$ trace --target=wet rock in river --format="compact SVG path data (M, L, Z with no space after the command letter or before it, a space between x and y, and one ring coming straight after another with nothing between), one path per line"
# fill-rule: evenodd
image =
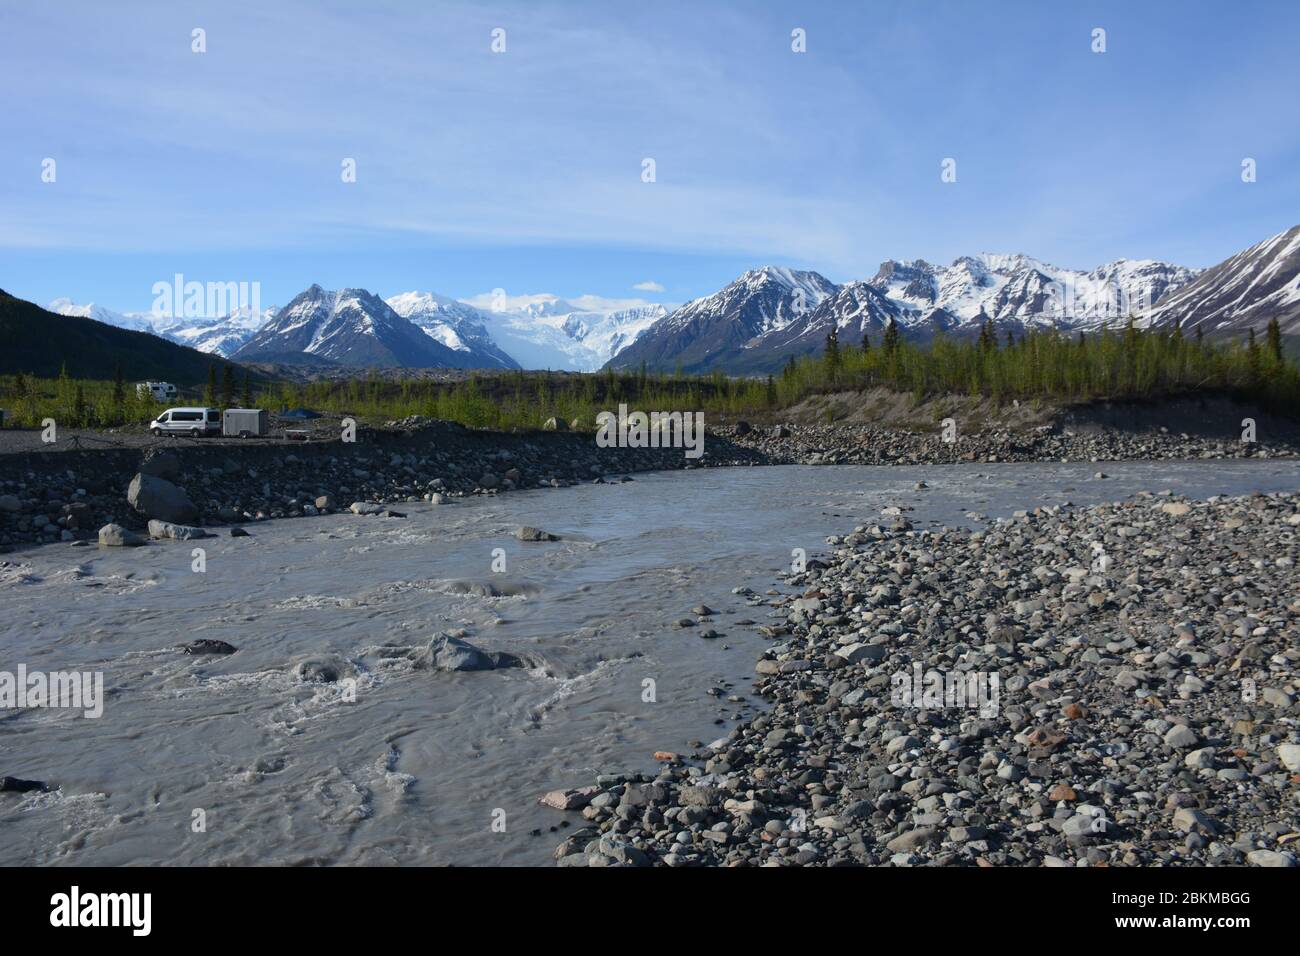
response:
M237 648L224 641L213 639L198 639L184 646L184 653L197 656L206 655L227 655L235 653Z
M156 539L190 540L208 537L208 533L203 528L192 526L182 525L156 519L151 519L148 523L149 537Z
M428 645L415 655L414 666L418 669L427 669L456 672L488 670L523 666L523 660L513 655L502 652L486 652L462 639L446 635L441 635L431 639Z
M551 808L564 811L579 810L588 805L593 797L600 792L600 788L596 786L588 786L567 790L553 790L540 797L537 803Z
M306 658L293 665L292 672L295 679L304 683L335 683L343 678L356 676L356 667L349 661L336 655Z
M98 535L98 541L101 546L108 547L116 547L127 546L132 547L146 545L148 540L116 523L110 523L100 528Z

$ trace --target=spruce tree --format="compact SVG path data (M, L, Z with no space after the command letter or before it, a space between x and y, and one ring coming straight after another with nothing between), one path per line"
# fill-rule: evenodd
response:
M248 408L252 407L252 395L250 377L249 373L246 369L243 380L241 403L243 407Z
M1131 355L1135 352L1138 339L1138 333L1135 323L1135 317L1130 314L1127 320L1124 337L1124 346L1126 351Z
M232 407L235 392L234 369L228 362L224 367L223 371L221 392L222 400L222 406L226 408Z
M216 392L217 390L215 365L210 364L208 371L208 380L205 395L205 404L213 407L216 403Z
M57 395L60 412L66 409L70 409L72 394L71 380L68 374L65 361L61 365L57 387Z
M828 378L834 383L837 376L840 364L840 352L838 340L838 333L836 325L832 324L826 339L824 358Z
M898 347L900 340L900 334L895 321L892 316L884 333L882 347L886 354L892 356Z
M1267 344L1269 353L1274 361L1280 363L1283 358L1283 349L1280 325L1277 318L1273 316L1268 323L1266 333Z
M115 366L114 382L112 392L112 403L115 409L120 411L125 403L125 389L123 375L121 366L119 364Z

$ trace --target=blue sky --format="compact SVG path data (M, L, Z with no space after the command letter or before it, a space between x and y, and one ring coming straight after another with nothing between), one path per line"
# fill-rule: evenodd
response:
M716 2L243 2L5 2L0 7L0 74L5 102L0 157L0 288L41 303L60 295L124 310L148 310L152 284L182 272L188 280L261 282L262 304L283 303L309 284L365 287L384 295L417 288L467 298L492 290L680 301L713 291L746 269L766 263L818 269L836 281L870 277L882 259L920 257L939 262L977 251L1023 251L1058 265L1085 268L1125 255L1205 266L1300 221L1299 3L1287 2ZM1258 182L1241 182L1242 158L1257 160ZM940 182L940 162L957 159L957 182ZM207 53L190 52L193 28L206 29ZM43 158L57 160L57 182L40 182ZM791 52L791 29L806 30L807 53ZM357 160L357 183L341 182L341 161ZM492 54L490 32L505 28L506 52ZM1106 53L1091 52L1093 28L1106 29ZM641 182L644 158L656 160L656 183Z

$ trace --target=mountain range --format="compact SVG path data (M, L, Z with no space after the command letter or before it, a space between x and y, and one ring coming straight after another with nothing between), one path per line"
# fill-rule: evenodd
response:
M639 300L620 303L584 296L570 301L551 295L460 301L431 292L409 291L384 299L364 289L325 290L315 284L278 310L242 311L215 320L183 321L54 300L49 311L84 317L163 338L234 359L364 367L545 368L588 371L608 367L750 374L775 371L792 357L822 351L831 327L845 343L880 336L892 321L906 338L923 341L937 335L972 336L989 320L999 332L1043 328L1091 331L1134 315L1139 326L1199 326L1208 335L1238 334L1277 318L1285 335L1300 336L1300 226L1295 226L1202 271L1155 260L1119 259L1087 271L1062 268L1022 254L963 255L945 267L920 260L883 262L871 279L837 284L819 273L769 266L750 270L717 292L672 308Z
M1197 270L1158 261L1119 259L1088 271L1064 269L1024 255L983 254L958 258L950 266L936 266L922 260L883 262L871 280L836 285L817 273L768 267L748 272L717 293L686 303L612 358L610 368L631 369L640 365L695 373L720 369L735 373L771 372L793 357L821 352L833 326L840 340L859 344L864 335L878 338L892 321L906 338L923 341L939 333L956 337L973 336L990 320L999 332L1041 328L1094 331L1106 324L1120 324L1132 315L1139 327L1200 326L1208 336L1259 330L1276 317L1285 336L1300 336L1300 225L1255 245L1209 269Z
M314 285L281 309L241 310L217 319L185 319L118 311L61 298L48 303L49 312L93 319L124 329L145 332L222 357L296 364L362 366L595 370L670 311L665 305L585 296L572 303L551 295L526 296L502 302L500 310L484 309L431 292L410 291L382 299L361 288L331 292Z

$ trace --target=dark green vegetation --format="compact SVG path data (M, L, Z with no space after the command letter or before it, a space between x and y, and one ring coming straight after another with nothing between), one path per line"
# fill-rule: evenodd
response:
M976 340L957 341L939 336L924 346L906 342L892 324L876 342L847 343L831 334L822 355L789 362L777 382L782 405L817 392L884 387L922 397L940 394L986 395L995 399L1040 399L1069 402L1103 399L1159 399L1194 394L1225 394L1257 402L1278 413L1300 413L1300 368L1287 355L1275 320L1260 338L1252 330L1244 340L1211 340L1197 335L1185 336L1179 328L1143 331L1130 322L1123 328L1070 336L1053 331L1034 331L1001 340L989 322Z
M52 379L64 370L74 379L106 379L118 368L127 381L162 380L184 387L206 382L213 360L212 356L149 334L121 329L87 318L59 315L0 291L0 375L21 374Z
M514 372L486 375L474 374L460 382L353 380L274 385L262 399L273 410L300 407L353 415L374 420L421 416L459 422L469 426L499 429L540 427L553 416L566 422L576 419L593 428L597 412L616 409L620 402L628 403L631 410L701 410L715 413L744 414L778 407L774 386L760 380L730 379L719 373L710 378L645 374L535 372Z

